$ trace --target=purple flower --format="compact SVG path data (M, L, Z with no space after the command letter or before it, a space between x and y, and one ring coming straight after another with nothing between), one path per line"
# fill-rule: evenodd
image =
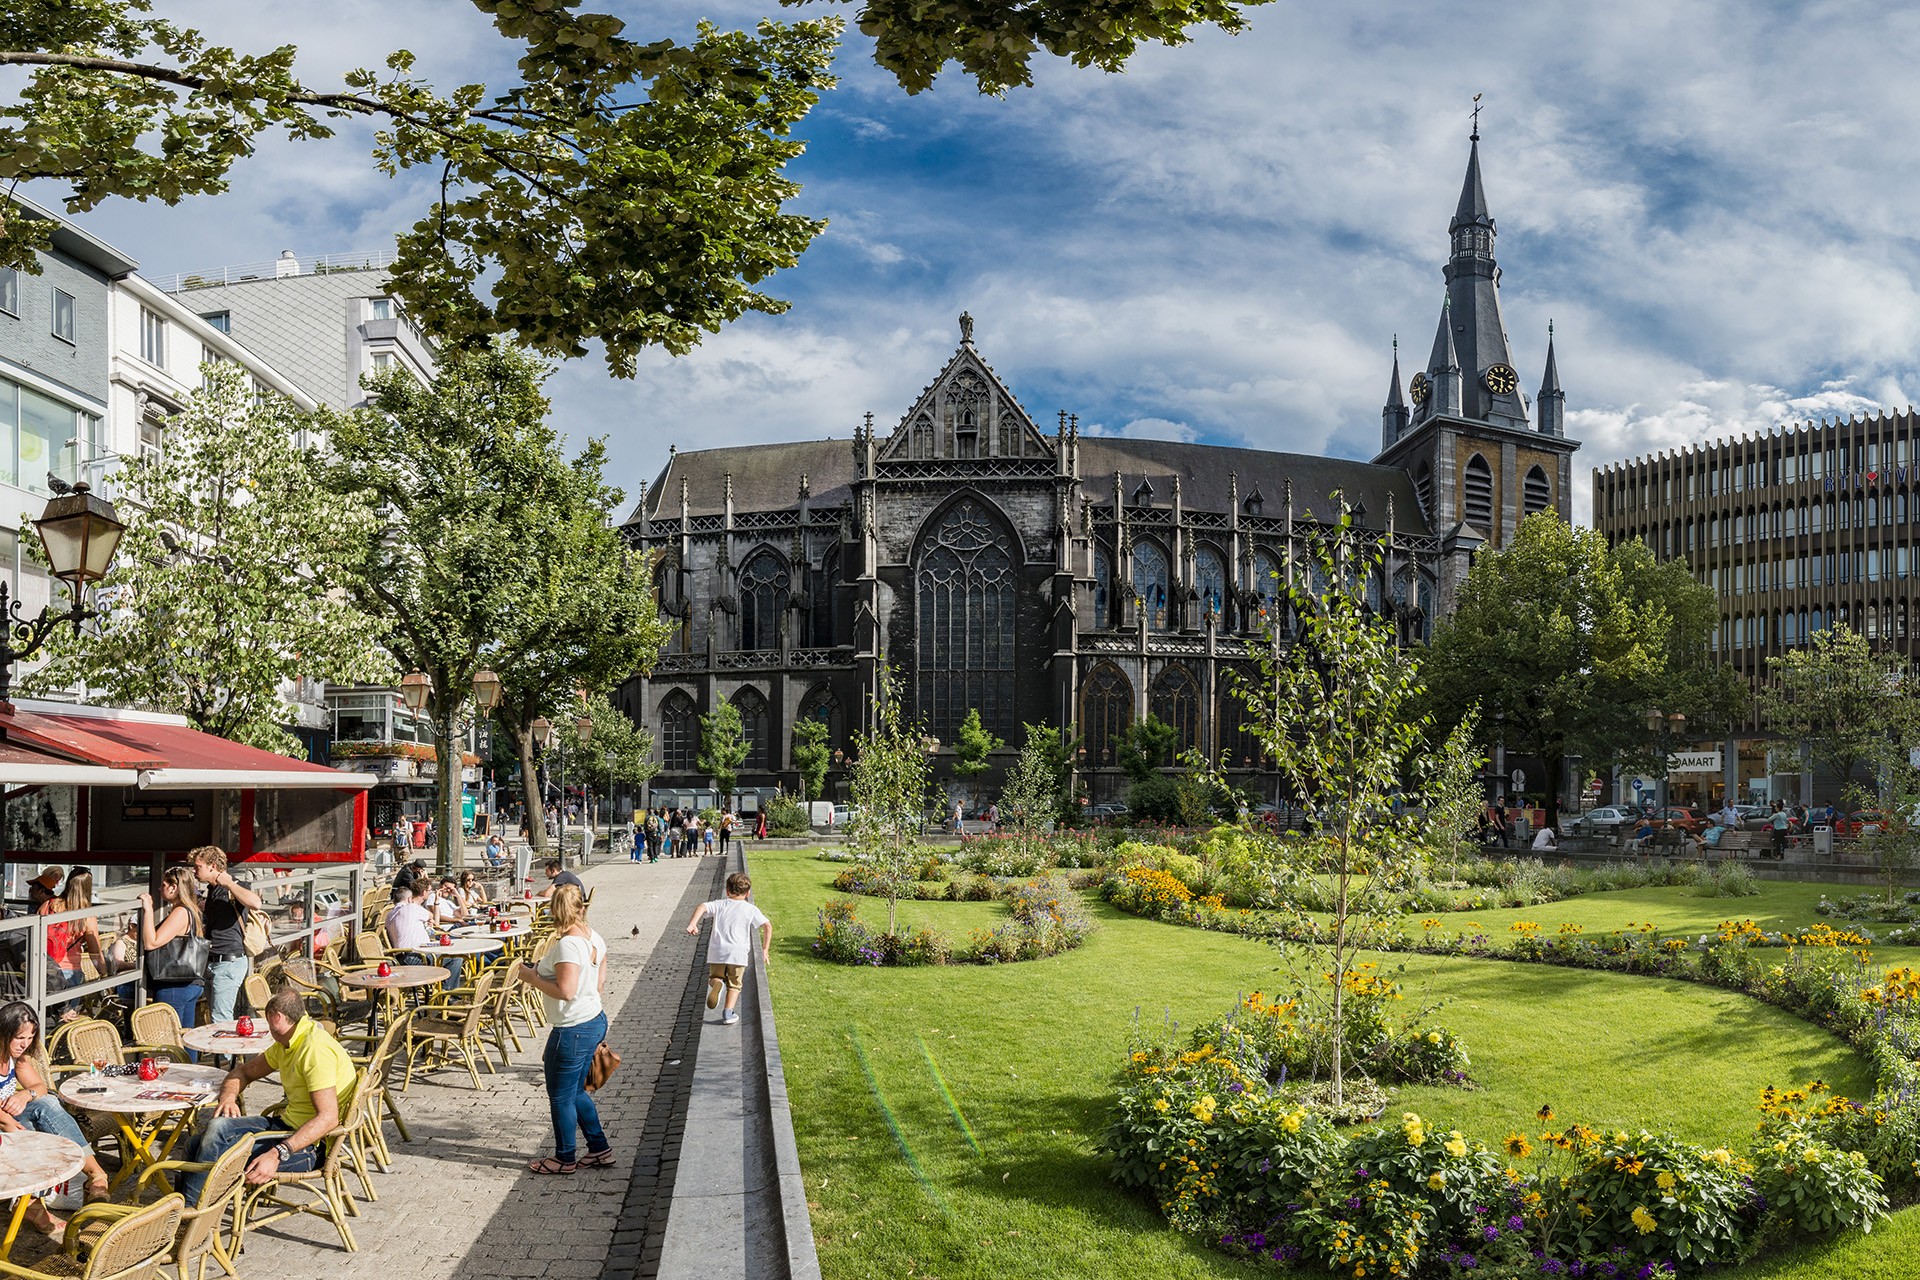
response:
M1244 1093L1244 1085L1237 1081L1229 1084L1229 1091L1235 1093Z
M1507 1218L1507 1226L1509 1230L1517 1231L1522 1229L1525 1224L1524 1220L1521 1216L1515 1215Z
M1477 1261L1473 1255L1462 1253L1458 1259L1458 1265L1463 1269L1469 1270L1474 1269L1477 1265Z
M1270 1171L1272 1162L1270 1158L1263 1158L1259 1166L1258 1172L1264 1174Z
M1483 1239L1489 1242L1495 1241L1499 1239L1501 1234L1500 1230L1496 1227L1492 1225L1488 1225L1482 1232Z

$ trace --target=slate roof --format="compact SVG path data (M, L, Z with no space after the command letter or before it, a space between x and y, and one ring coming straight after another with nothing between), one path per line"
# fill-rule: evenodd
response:
M1170 508L1174 475L1179 477L1184 507L1224 513L1229 507L1229 473L1237 473L1241 501L1258 489L1264 501L1261 514L1270 518L1283 514L1286 481L1292 479L1296 513L1329 514L1328 494L1337 489L1365 508L1365 526L1384 528L1388 498L1392 496L1397 531L1429 533L1407 472L1395 467L1290 453L1194 443L1082 436L1079 444L1083 494L1097 503L1111 502L1112 473L1119 470L1128 496L1145 480L1153 489L1152 506ZM801 474L808 476L812 508L833 509L849 497L856 469L850 440L821 440L684 451L675 454L647 491L648 518L678 521L681 480L687 480L690 515L722 514L726 474L732 472L735 512L796 509Z

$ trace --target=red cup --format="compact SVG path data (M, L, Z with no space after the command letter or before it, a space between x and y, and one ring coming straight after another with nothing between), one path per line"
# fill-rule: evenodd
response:
M242 1015L237 1020L235 1029L238 1035L245 1037L252 1037L255 1033L254 1022L250 1016Z
M439 937L439 944L443 947L451 946L452 941L449 934L442 932Z
M138 1069L138 1078L143 1081L151 1082L157 1080L160 1074L157 1062L151 1057L143 1057L139 1060Z
M392 976L392 967L390 963L384 959L379 962L377 973L378 976L383 978Z

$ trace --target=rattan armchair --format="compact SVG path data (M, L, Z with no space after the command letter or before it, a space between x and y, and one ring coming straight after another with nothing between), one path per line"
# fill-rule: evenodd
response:
M392 1156L384 1135L385 1122L390 1119L400 1139L411 1143L411 1138L393 1096L391 1076L403 1047L408 1044L414 1011L409 1009L394 1015L377 1044L372 1046L366 1055L353 1055L354 1061L365 1070L377 1093L367 1101L370 1120L365 1135L365 1146L386 1172L392 1169Z
M77 1277L83 1280L147 1280L161 1274L175 1245L184 1208L184 1199L177 1193L168 1195L153 1204L121 1215L96 1236L88 1224L105 1216L97 1212L106 1206L90 1206L77 1212L69 1222L61 1250L29 1267L0 1259L0 1276L20 1277L24 1280L40 1280L52 1277ZM92 1237L90 1250L84 1261L77 1255L88 1237Z
M168 1191L167 1175L195 1171L205 1172L206 1178L196 1204L182 1208L180 1227L169 1259L178 1280L188 1280L191 1266L194 1280L204 1280L207 1261L210 1256L228 1276L238 1276L230 1215L237 1212L245 1190L243 1174L254 1153L254 1142L249 1137L236 1143L212 1162L160 1161L142 1172L131 1204L95 1204L78 1211L71 1220L81 1226L83 1245L90 1236L98 1238L103 1225L143 1210L138 1200L153 1189L149 1184L157 1182L163 1198Z
M182 1028L176 1010L163 1002L153 1002L134 1010L129 1019L130 1029L136 1041L142 1046L163 1050L179 1055L179 1059L184 1061L188 1051L181 1037Z
M457 1059L469 1072L475 1091L481 1087L475 1054L491 1075L496 1072L482 1038L483 1023L494 1002L494 993L502 977L498 969L485 970L466 994L444 997L421 1005L412 1020L402 1092L408 1092L416 1061L428 1070Z
M281 1172L271 1180L244 1193L236 1220L235 1247L242 1248L246 1231L303 1213L327 1219L336 1228L347 1251L357 1252L358 1247L347 1219L360 1213L345 1179L349 1164L355 1167L365 1182L368 1174L361 1162L361 1151L350 1138L365 1126L369 1104L377 1089L367 1073L361 1072L339 1125L321 1138L326 1150L316 1168L307 1172ZM266 1213L255 1216L264 1206Z

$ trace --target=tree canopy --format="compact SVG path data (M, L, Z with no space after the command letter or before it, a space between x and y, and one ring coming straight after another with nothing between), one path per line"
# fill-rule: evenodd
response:
M1456 724L1478 704L1480 745L1489 748L1499 742L1543 760L1550 822L1554 820L1557 780L1566 757L1579 756L1590 766L1658 767L1662 740L1646 721L1651 711L1685 715L1693 732L1719 736L1747 707L1750 693L1736 672L1712 661L1708 646L1718 613L1712 591L1695 581L1683 561L1660 562L1637 540L1611 548L1597 531L1571 528L1552 513L1539 513L1525 520L1510 547L1478 554L1452 613L1436 625L1425 664L1429 704L1441 726Z
M1889 743L1904 766L1911 735L1920 724L1915 695L1916 668L1896 651L1875 651L1866 638L1844 625L1835 625L1814 634L1806 647L1767 657L1767 679L1755 698L1765 724L1806 749L1812 763L1830 772L1843 790L1851 785L1858 765L1882 762Z
M390 285L424 327L445 341L482 345L502 333L548 356L579 356L598 340L614 373L631 377L639 352L656 345L678 355L749 310L778 314L788 305L755 287L772 272L791 265L826 224L783 209L800 189L784 170L805 146L790 133L826 90L842 24L836 16L760 22L751 33L701 23L692 40L629 34L623 20L567 0L472 0L504 39L520 44L516 84L438 89L414 74L414 54L399 49L324 86L298 74L295 46L246 53L154 12L151 0L16 0L0 10L0 65L30 70L0 101L0 181L50 179L68 186L67 211L79 214L115 197L168 202L227 190L233 168L274 132L303 143L331 137L338 121L367 120L377 127L372 161L388 175L419 169L439 179L428 208L400 239ZM869 0L858 16L879 60L910 93L926 88L950 60L989 93L1028 83L1037 52L1117 71L1143 41L1182 44L1200 24L1240 30L1243 7L1266 0L997 0L986 5ZM0 264L35 272L51 226L29 218L0 219Z

